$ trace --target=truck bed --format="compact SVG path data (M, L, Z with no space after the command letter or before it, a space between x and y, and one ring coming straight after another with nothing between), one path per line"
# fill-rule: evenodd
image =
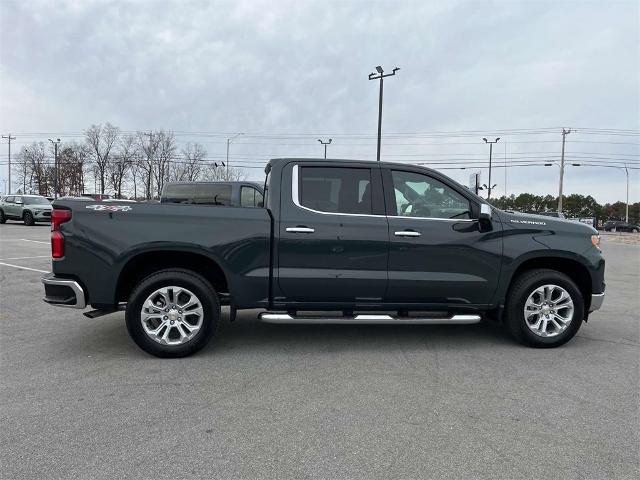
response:
M241 284L241 288L234 289L238 307L247 304L254 305L268 302L270 260L271 220L268 210L261 208L220 207L190 205L173 205L149 203L91 203L67 200L54 202L54 208L63 208L72 210L72 219L59 227L65 238L65 258L53 260L52 270L55 275L81 279L90 296L88 303L95 305L112 305L116 301L126 301L119 289L118 280L124 268L144 268L129 262L135 257L139 263L143 252L145 261L153 263L155 259L164 261L178 252L183 255L180 264L184 264L184 254L191 254L194 261L206 269L207 259L217 263L225 274L228 289Z

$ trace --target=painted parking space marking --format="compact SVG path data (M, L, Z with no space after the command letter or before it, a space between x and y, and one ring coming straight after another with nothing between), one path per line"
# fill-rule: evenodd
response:
M3 262L0 262L0 265L26 270L42 273L50 273L46 270L36 269L33 268L16 265Z
M49 242L36 240L26 239L19 239L23 241L36 243L49 245L51 243Z
M29 259L50 258L50 255L43 255L39 256L32 256L18 257L4 258L0 259L0 261L22 260L27 259Z

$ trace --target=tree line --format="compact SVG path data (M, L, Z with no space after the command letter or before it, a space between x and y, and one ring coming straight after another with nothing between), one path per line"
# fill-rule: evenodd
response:
M622 202L608 203L601 205L590 195L571 194L563 197L563 213L570 218L594 218L600 220L625 220L626 203ZM503 196L489 200L493 205L500 209L531 213L541 213L557 210L558 197L550 195L543 196L527 193L522 193L518 195ZM640 201L629 205L629 223L640 224Z
M146 132L124 133L117 127L107 123L92 126L85 131L84 140L65 142L58 145L57 162L54 157L54 145L40 141L22 147L12 168L21 185L20 193L35 193L47 196L82 195L87 188L87 184L93 180L93 191L102 194L108 193L118 198L128 197L149 199L159 197L165 183L171 181L199 181L240 180L244 178L243 170L207 161L207 151L200 143L188 143L182 148L178 147L174 132L162 130Z

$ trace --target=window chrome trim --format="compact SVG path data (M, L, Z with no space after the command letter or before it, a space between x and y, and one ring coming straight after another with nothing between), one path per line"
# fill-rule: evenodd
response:
M327 215L349 216L360 217L367 217L382 218L386 217L385 215L367 214L356 214L350 213L332 212L328 212L316 210L302 205L299 200L299 165L293 165L292 176L292 200L295 205L300 208L309 211L320 214Z
M359 217L389 218L407 219L428 220L432 220L456 222L475 222L479 219L453 219L433 217L420 217L398 216L388 215L366 214L359 214L335 212L328 212L316 210L302 205L299 200L299 164L294 164L292 171L292 202L298 207L305 210L320 214L327 215L352 216Z

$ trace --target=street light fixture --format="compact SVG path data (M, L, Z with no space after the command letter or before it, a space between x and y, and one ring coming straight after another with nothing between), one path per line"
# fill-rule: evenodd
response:
M377 161L380 161L381 149L381 135L382 115L383 93L383 78L391 76L395 76L396 72L401 69L399 67L395 67L392 71L392 73L384 74L384 69L380 66L376 66L375 68L378 73L378 76L374 73L370 73L368 77L369 80L380 80L379 93L379 103L378 122L377 145Z
M327 145L331 144L332 143L332 139L331 138L326 142L321 139L316 140L323 145L324 145L324 159L328 158L327 157Z
M485 186L487 189L487 200L489 200L491 195L491 190L497 186L497 184L492 185L491 183L492 163L492 146L500 140L500 137L498 137L493 141L488 141L487 138L483 137L484 142L490 145L490 153L489 170L488 187L486 184Z

